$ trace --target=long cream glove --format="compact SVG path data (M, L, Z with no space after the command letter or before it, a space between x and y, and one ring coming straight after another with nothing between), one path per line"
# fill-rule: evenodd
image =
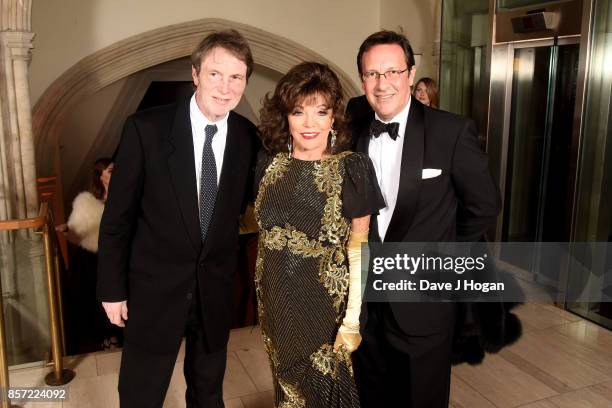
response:
M368 231L362 232L357 232L351 231L347 246L347 250L349 263L349 292L346 312L336 337L334 347L337 352L343 345L349 353L355 351L361 342L361 337L359 333L359 318L361 310L361 244L368 241Z

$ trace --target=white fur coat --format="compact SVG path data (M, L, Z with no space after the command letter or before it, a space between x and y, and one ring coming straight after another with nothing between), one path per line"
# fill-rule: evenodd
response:
M94 195L86 191L78 194L73 201L72 211L67 222L68 228L74 232L81 240L79 245L91 252L97 253L98 249L98 241L100 224L102 215L104 208L104 203L100 200L96 199Z

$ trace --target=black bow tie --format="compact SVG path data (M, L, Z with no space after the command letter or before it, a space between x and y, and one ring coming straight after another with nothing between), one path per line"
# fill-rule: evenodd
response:
M383 133L388 133L390 137L394 140L396 140L398 136L399 127L399 123L395 122L387 123L386 124L376 119L371 122L370 128L370 133L373 137L377 138Z

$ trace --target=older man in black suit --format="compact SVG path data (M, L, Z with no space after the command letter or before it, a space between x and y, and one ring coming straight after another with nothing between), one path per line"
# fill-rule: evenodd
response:
M348 110L357 151L367 152L372 159L386 204L377 217L372 217L370 242L446 242L478 240L495 220L500 208L499 192L489 172L486 155L480 148L473 122L454 114L429 108L410 96L416 72L414 54L408 41L403 35L390 31L381 31L370 36L362 44L356 60L366 96L350 100ZM364 308L365 325L362 329L363 341L354 356L356 375L363 407L406 407L419 408L446 407L449 401L451 350L456 309L453 303L391 303L365 303Z
M125 341L119 378L119 394L122 407L162 407L182 338L186 337L184 372L187 384L186 400L189 407L223 407L222 386L226 360L226 348L232 316L232 288L237 259L239 213L249 196L249 177L258 145L255 127L249 120L231 111L240 101L253 67L252 55L246 40L235 30L212 33L204 39L192 54L192 77L197 89L190 100L137 113L127 119L118 151L100 231L98 295L111 322L125 328Z

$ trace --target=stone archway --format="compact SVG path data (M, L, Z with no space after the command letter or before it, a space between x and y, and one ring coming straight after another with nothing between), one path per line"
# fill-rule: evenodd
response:
M80 99L87 96L120 79L139 71L168 61L188 56L202 38L212 31L233 28L241 32L250 43L255 63L283 73L296 64L309 59L326 63L337 73L348 97L356 96L361 92L347 74L329 60L297 43L279 36L248 25L221 19L202 19L196 21L166 26L133 36L106 47L84 58L65 72L48 87L34 107L32 123L36 149L36 161L39 174L49 174L53 172L56 147L62 124L62 119Z

